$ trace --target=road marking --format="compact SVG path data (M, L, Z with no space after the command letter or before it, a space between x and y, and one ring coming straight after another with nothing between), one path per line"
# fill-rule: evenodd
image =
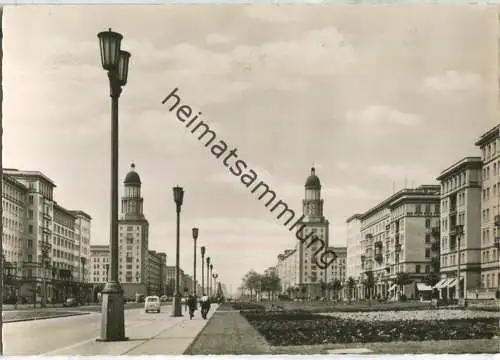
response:
M97 336L90 339L89 339L63 347L55 349L43 354L37 355L40 356L50 356L54 353L59 351L68 350L72 348L77 347L94 341L98 338ZM153 321L145 321L147 322L143 322L130 326L126 327L126 329L129 329L138 327L150 324Z

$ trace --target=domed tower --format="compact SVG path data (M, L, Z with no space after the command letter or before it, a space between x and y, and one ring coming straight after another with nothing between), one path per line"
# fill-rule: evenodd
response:
M141 180L139 175L135 170L135 164L132 163L129 171L126 175L123 183L124 187L124 191L121 201L121 217L119 221L119 237L120 245L119 268L119 280L124 291L124 296L129 297L133 297L137 294L142 294L147 295L148 261L149 224L143 213L143 199L141 196Z
M124 194L121 201L122 209L122 220L140 220L144 219L143 208L143 199L141 196L141 180L139 174L135 170L135 165L133 162L130 167L130 170L127 174L123 182L124 186Z
M303 242L297 239L297 246L299 259L298 266L298 283L306 288L306 295L313 298L317 296L322 296L321 283L331 281L328 277L328 269L323 269L315 265L319 256L328 249L329 243L329 222L323 215L323 200L321 197L321 182L313 166L310 174L307 178L305 184L305 197L303 200L303 213L302 220L300 224L302 231L302 239L309 239ZM315 238L320 239L321 242L312 240Z
M310 221L315 220L320 220L323 216L323 201L321 198L321 183L318 177L315 172L315 168L313 166L311 169L311 173L307 179L305 185L305 198L303 201L303 213L306 219Z

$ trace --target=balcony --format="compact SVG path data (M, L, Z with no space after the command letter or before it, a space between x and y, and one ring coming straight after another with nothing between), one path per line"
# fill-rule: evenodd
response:
M397 253L401 252L401 244L397 241L395 244L395 250Z
M376 253L374 256L374 260L379 263L383 261L383 255L380 253Z
M494 223L496 227L500 227L500 215L495 215L494 219Z
M43 212L43 218L47 220L52 220L52 218L48 212Z
M435 252L438 252L440 250L440 246L439 242L433 242L431 245L431 250Z
M365 239L369 241L372 240L373 237L371 233L365 235Z
M449 210L449 214L452 215L456 214L457 210L457 209L456 205L452 205Z
M383 245L382 241L379 240L375 242L375 247L379 249L381 249Z
M431 232L432 236L439 238L440 236L440 227L432 227Z
M388 231L390 230L390 225L389 224L385 226L385 230Z
M24 267L29 268L35 268L39 266L38 262L32 261L24 261L23 264Z
M44 241L39 241L38 244L42 252L47 252L51 250L52 248L52 244L50 242Z
M500 249L500 237L496 237L494 241L494 246L498 248L496 249Z
M51 233L50 229L48 227L44 226L42 226L42 232L49 234Z

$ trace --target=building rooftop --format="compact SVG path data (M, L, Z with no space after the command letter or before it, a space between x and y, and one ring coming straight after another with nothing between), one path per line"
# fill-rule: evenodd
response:
M485 133L481 135L478 141L476 141L475 145L481 147L486 144L490 142L494 139L499 137L500 127L500 125L496 125L496 126L489 130Z
M445 170L441 171L440 175L435 180L441 181L449 176L454 175L458 171L462 170L466 168L481 168L482 164L481 157L465 157L447 168Z

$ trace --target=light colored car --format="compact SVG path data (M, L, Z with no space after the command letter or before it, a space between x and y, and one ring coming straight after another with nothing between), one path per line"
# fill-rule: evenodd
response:
M144 308L146 313L153 311L159 313L160 313L161 305L160 298L157 296L149 296L145 298L145 308Z
M182 297L184 298L181 298L181 304L184 304L182 305L186 304L186 300L187 302L186 298Z

